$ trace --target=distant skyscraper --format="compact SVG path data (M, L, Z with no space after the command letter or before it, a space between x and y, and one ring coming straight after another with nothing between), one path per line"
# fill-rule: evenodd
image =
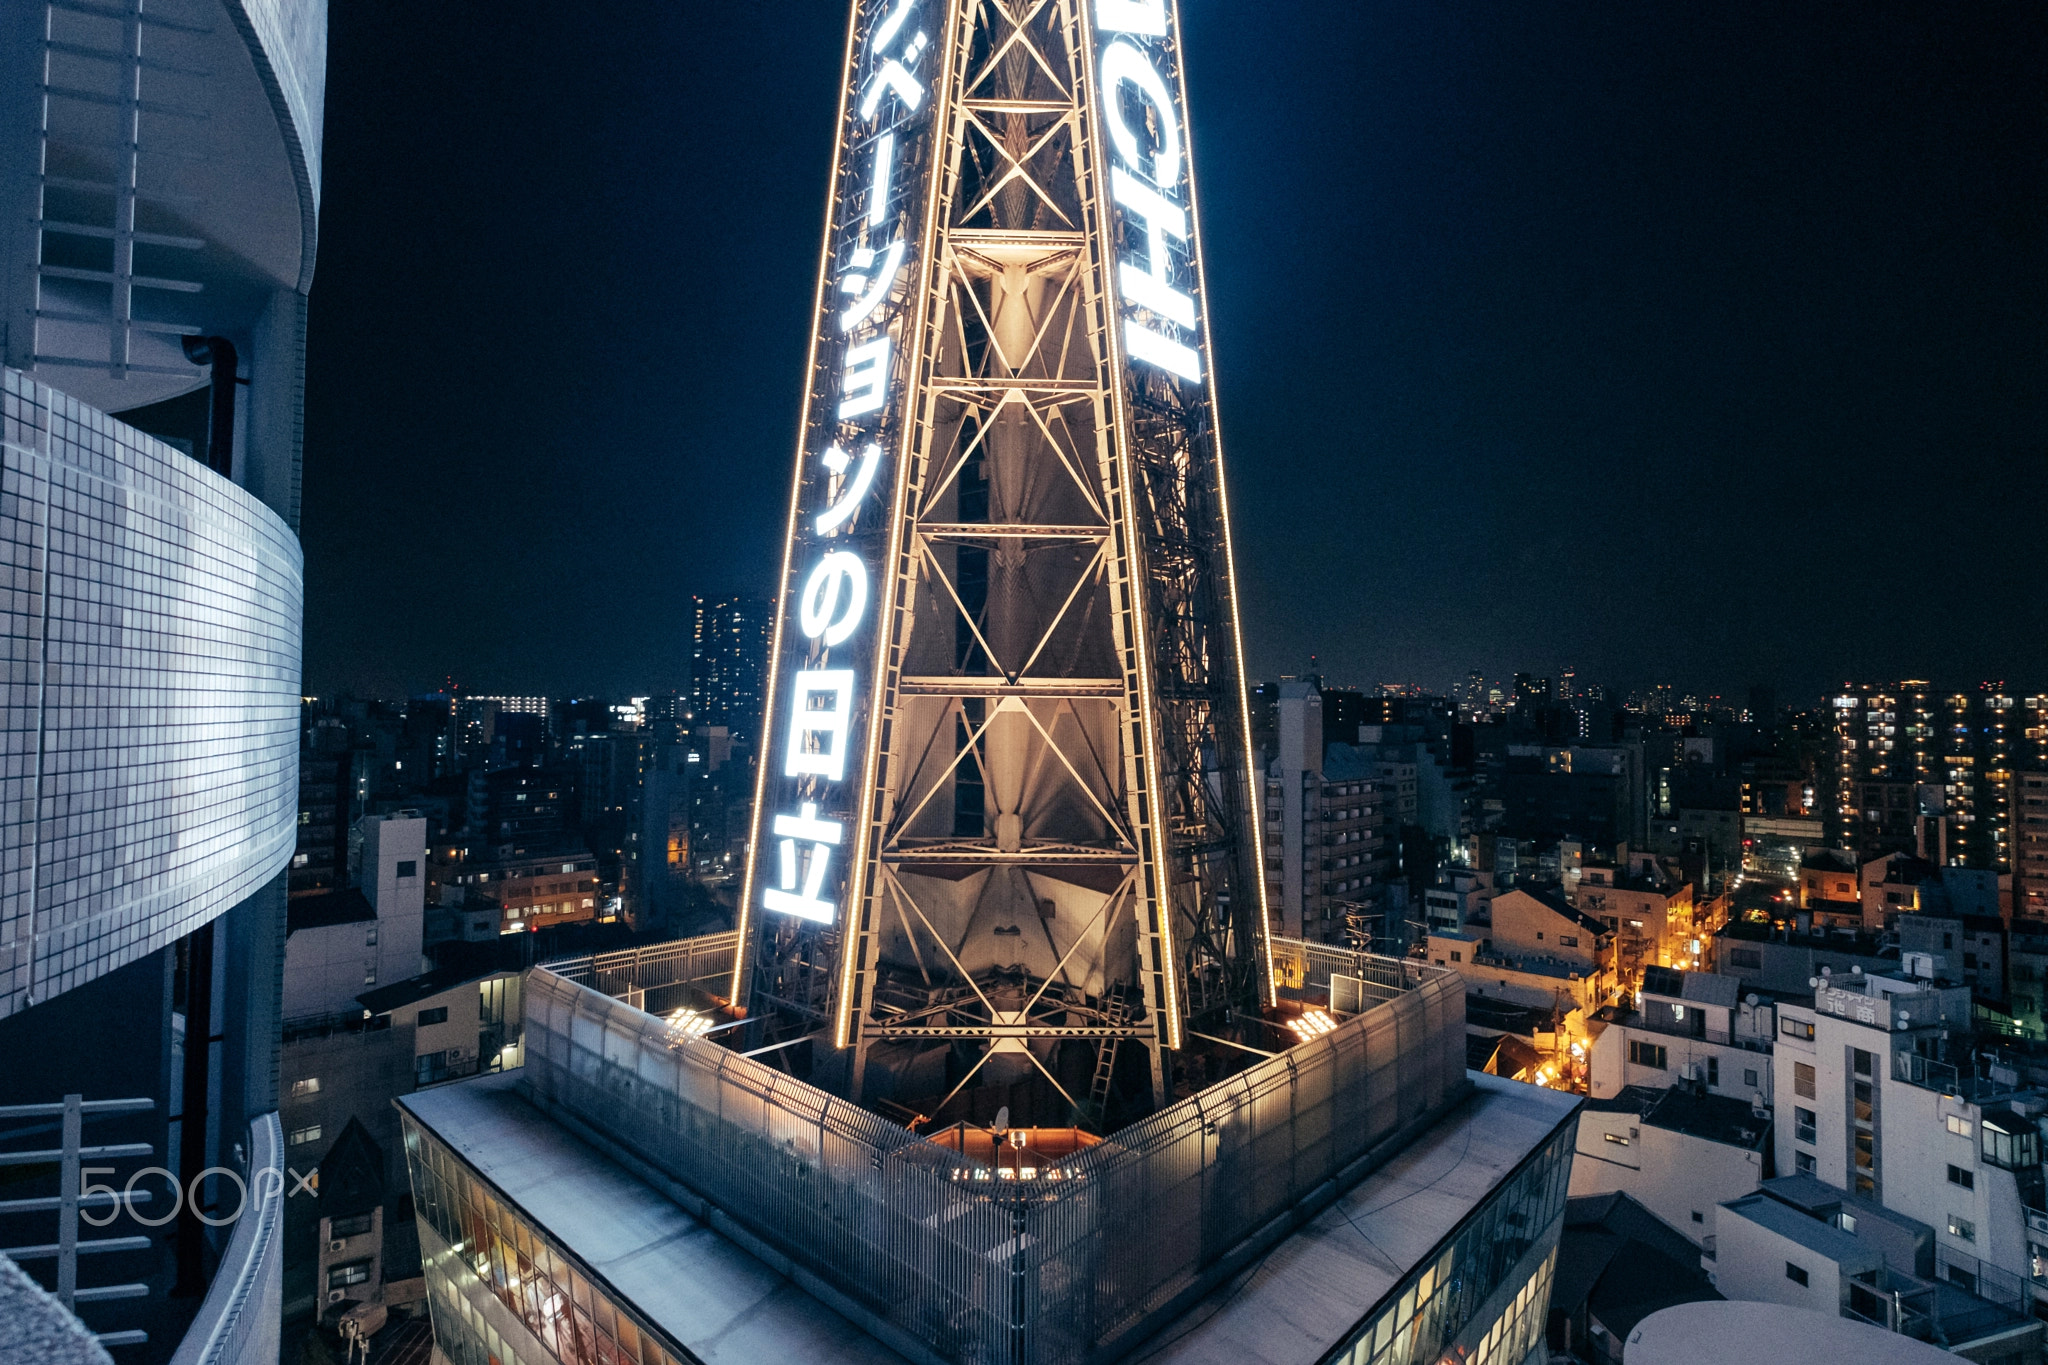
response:
M775 607L770 600L742 595L717 598L695 598L689 706L696 726L727 726L736 744L752 749L757 738L764 706L766 666Z

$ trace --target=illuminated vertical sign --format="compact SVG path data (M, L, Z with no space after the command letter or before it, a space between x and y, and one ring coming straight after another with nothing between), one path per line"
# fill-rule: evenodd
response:
M876 660L876 579L884 570L888 513L901 430L906 316L918 271L932 145L932 42L926 8L943 11L945 0L878 0L858 6L850 38L834 187L812 344L812 368L771 672L772 682L741 926L744 943L758 914L834 926L843 914Z
M1096 69L1100 122L1109 151L1109 196L1122 221L1114 278L1123 306L1121 338L1128 359L1198 384L1203 380L1197 313L1198 286L1191 233L1192 190L1178 82L1167 82L1171 20L1165 0L1097 0L1094 17L1099 42Z

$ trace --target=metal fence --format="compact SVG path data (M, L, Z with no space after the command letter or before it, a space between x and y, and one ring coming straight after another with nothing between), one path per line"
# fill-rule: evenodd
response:
M1328 1182L1390 1135L1456 1100L1464 1091L1463 988L1456 975L1397 961L1342 953L1343 965L1410 983L1401 994L1148 1118L1031 1180L1006 1180L861 1108L707 1041L676 1036L662 1021L548 968L532 972L526 989L526 1081L535 1099L573 1115L675 1179L895 1328L943 1357L977 1365L1073 1365L1114 1356L1154 1319L1223 1271L1226 1256L1256 1235L1277 1235L1275 1217L1311 1197L1335 1193Z
M651 1013L660 1013L684 1004L693 989L722 995L728 987L738 944L736 930L611 952L566 958L542 964L548 972L604 994L632 1002Z
M1362 983L1366 1000L1388 1000L1414 988L1437 970L1419 961L1374 954L1328 944L1278 937L1269 940L1276 982L1283 988L1311 994L1332 992L1332 976Z

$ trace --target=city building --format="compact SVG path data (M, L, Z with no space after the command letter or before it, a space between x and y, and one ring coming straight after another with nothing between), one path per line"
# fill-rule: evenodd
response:
M1541 842L1573 841L1610 851L1624 844L1643 849L1648 843L1648 794L1640 745L1623 744L1552 744L1509 742L1498 787L1503 804L1502 830Z
M1932 1228L1934 1276L2029 1312L2048 1299L2048 1278L2035 1275L2035 1247L2048 1241L2031 1222L2045 1207L2038 1118L2048 1107L2039 1090L2024 1089L2018 1072L1999 1062L1986 1066L1972 1036L1970 991L1935 979L1924 957L1913 964L1916 971L1831 977L1814 990L1812 1005L1781 1004L1775 1052L1777 1149L1781 1167L1873 1201Z
M599 883L595 855L576 849L521 853L484 846L451 844L434 846L429 858L434 890L444 914L456 916L461 924L487 913L499 934L537 932L541 929L599 919ZM465 930L449 937L471 937Z
M1561 1350L1575 1360L1610 1361L1620 1359L1639 1322L1672 1305L1720 1301L1722 1297L1702 1270L1699 1247L1664 1220L1622 1192L1570 1197L1560 1244L1547 1339L1554 1361Z
M1988 684L1972 689L1939 689L1922 680L1895 684L1850 684L1830 698L1832 737L1829 779L1821 785L1830 845L1863 853L1911 852L1935 862L1998 871L2011 870L2014 834L2012 796L2015 763L2025 754L2026 710L1999 685Z
M1388 924L1385 913L1394 862L1389 845L1399 832L1392 826L1393 782L1381 776L1376 761L1348 743L1326 741L1322 695L1313 681L1288 679L1279 683L1275 700L1275 750L1264 757L1265 871L1269 906L1282 933L1335 943L1349 942L1352 922L1363 919L1376 944L1406 946L1405 927Z
M1767 1175L1770 1111L1751 1102L1702 1093L1696 1085L1679 1084L1659 1087L1630 1086L1605 1099L1588 1099L1580 1111L1571 1186L1573 1198L1616 1193L1632 1198L1695 1245L1703 1247L1712 1230L1710 1219L1717 1206L1751 1193Z
M297 846L303 562L297 534L305 307L317 234L326 8L306 1L171 0L148 6L0 5L0 538L7 546L5 736L5 890L0 892L0 1142L9 1177L0 1244L124 1365L184 1360L265 1365L278 1359L279 1225L288 1198L275 1069L289 865ZM79 1191L83 1163L106 1192ZM20 1320L0 1308L0 1336Z
M692 599L692 630L688 712L692 724L726 727L734 744L751 753L757 751L766 704L768 655L775 616L774 602L764 598L740 595Z
M2014 921L2048 927L2048 765L2041 768L2014 774L2014 849L2011 915ZM2040 742L2048 745L2048 716L2030 716L2029 735L2040 729L2044 737ZM2048 698L2030 698L2030 703L2048 703Z
M1714 931L1710 964L1719 972L1739 979L1745 991L1760 992L1767 998L1803 997L1811 993L1814 978L1859 973L1883 973L1897 970L1901 962L1896 945L1884 942L1879 934L1851 930L1815 931L1737 920Z
M409 1190L400 1157L400 1130L394 1100L419 1088L521 1065L521 974L513 968L459 962L420 975L364 989L345 1011L292 1013L302 1002L288 1001L279 1071L286 1158L294 1170L317 1175L319 1198L289 1201L282 1229L282 1312L286 1341L294 1348L309 1326L359 1303L388 1308L419 1303L424 1293Z
M360 886L291 898L284 955L283 1007L288 1018L354 1012L356 997L379 984L408 979L423 970L426 820L410 813L363 819L360 828L362 843Z
M1490 923L1489 907L1493 894L1491 874L1461 867L1445 867L1438 872L1435 885L1424 893L1425 928L1429 933L1461 933L1474 923Z
M1622 866L1601 862L1581 862L1576 879L1565 883L1569 900L1576 909L1602 923L1614 938L1618 977L1629 982L1646 966L1687 967L1698 965L1701 951L1696 943L1697 915L1694 888L1676 865L1648 854L1632 854Z
M1771 1051L1775 1028L1774 1006L1732 976L1648 966L1644 969L1634 1003L1603 1008L1589 1024L1589 1094L1598 1099L1610 1099L1632 1088L1661 1088L1681 1084L1696 1085L1712 1095L1768 1108L1772 1102L1773 1070Z
M1924 1342L1970 1360L2039 1365L2044 1324L2018 1303L1985 1297L1940 1264L1933 1227L1803 1174L1765 1182L1759 1190L1716 1207L1710 1259L1715 1287L1729 1300L1801 1309ZM1887 1359L1890 1348L1882 1338L1829 1340L1845 1359Z
M545 748L553 715L549 698L533 696L489 696L458 694L450 698L451 742L458 763L465 766L491 763L495 754L502 765L506 739L516 739L517 747L530 750L537 740ZM508 720L501 735L500 717Z

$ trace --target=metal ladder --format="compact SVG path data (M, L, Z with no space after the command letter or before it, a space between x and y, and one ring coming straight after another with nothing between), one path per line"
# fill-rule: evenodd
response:
M1103 1039L1098 1047L1097 1063L1090 1087L1089 1104L1090 1112L1099 1118L1103 1113L1110 1091L1121 1037L1110 1036ZM1128 1023L1130 1012L1123 982L1112 985L1104 1000L1103 1014L1108 1025L1119 1027Z

